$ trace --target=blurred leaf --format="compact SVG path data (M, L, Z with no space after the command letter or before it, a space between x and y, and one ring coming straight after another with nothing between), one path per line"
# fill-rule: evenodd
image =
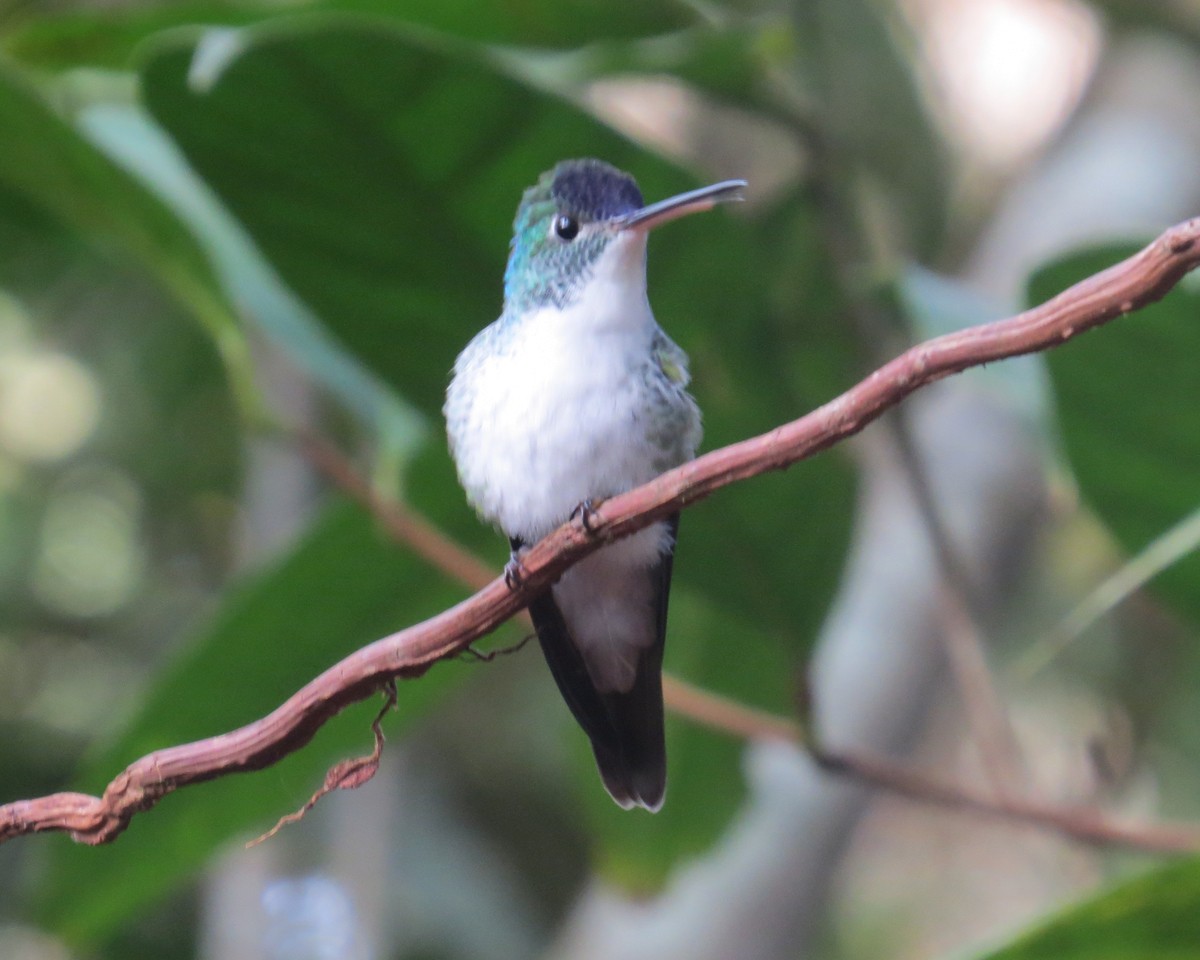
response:
M1177 288L1162 301L1048 353L1065 449L1084 497L1130 554L1138 551L1195 510L1200 502L1200 386L1195 373L1200 357L1200 294L1187 285ZM1030 302L1040 302L1134 252L1134 247L1113 246L1071 255L1042 269L1030 282ZM1200 625L1200 553L1194 553L1160 574L1151 585L1196 625Z
M768 64L782 52L794 53L790 24L774 17L715 28L706 24L668 34L644 38L596 42L565 52L556 51L533 55L527 50L514 51L506 60L515 74L543 84L549 90L580 88L591 81L610 76L628 74L674 77L717 100L768 115L791 117L781 112L780 97L768 71Z
M816 0L791 5L799 49L792 61L792 73L809 106L808 123L823 141L824 169L819 176L841 193L859 192L860 215L877 214L880 197L871 191L873 182L887 185L886 222L869 225L876 233L901 238L903 251L920 255L934 251L943 231L947 196L945 166L939 140L920 97L910 57L904 47L910 40L895 5L871 0Z
M300 0L284 7L274 0L207 0L203 2L172 3L100 12L86 11L31 18L10 31L3 47L17 58L36 66L59 69L82 65L126 68L137 46L158 32L174 27L203 25L244 26L275 18L319 11L341 11L380 16L452 33L475 40L533 46L571 46L610 39L638 37L691 25L695 18L684 2L609 2L605 0L574 0L569 5L551 0L526 0L520 4L479 3L474 0Z
M1188 960L1196 955L1196 946L1200 939L1200 860L1192 858L1150 872L1075 905L999 950L979 955L978 960Z
M88 108L77 118L81 130L112 158L140 178L166 202L202 243L225 289L247 317L268 334L326 388L366 422L387 448L409 448L420 435L418 418L391 392L334 342L305 304L284 286L238 223L226 212L204 183L192 172L172 142L142 111L130 106L105 104Z
M216 618L161 677L125 733L89 762L78 789L96 792L129 763L151 751L224 732L263 716L344 654L403 625L418 622L459 600L462 592L410 554L385 541L359 509L343 504L332 507L286 558L230 595ZM370 751L369 720L380 704L372 699L325 726L312 743L267 771L191 787L165 798L153 811L134 818L126 834L100 851L65 843L56 845L41 888L42 919L75 945L93 945L110 937L141 906L164 895L209 860L218 849L235 838L268 828L279 816L300 806L321 783L326 769L340 759ZM447 662L416 681L401 683L397 715L384 721L390 733L405 728L469 673L459 664Z
M328 17L285 28L264 28L239 34L237 53L221 65L211 86L188 85L196 54L191 44L160 47L142 70L145 102L197 170L244 225L278 272L355 357L438 424L448 369L471 336L499 313L508 225L522 188L563 157L591 154L636 172L647 198L662 197L694 185L669 164L637 148L575 107L512 76L488 51L376 25L373 29ZM696 392L706 412L707 447L722 445L791 420L848 379L844 337L824 315L809 327L800 318L794 256L819 246L808 220L789 207L756 223L741 223L722 213L687 220L653 241L649 265L650 292L658 317L692 356ZM713 623L738 622L776 645L780 662L795 664L814 636L836 586L849 532L854 479L845 463L829 456L732 489L688 512L683 521L676 576L722 614ZM440 443L408 477L408 496L423 512L476 547L503 556L503 541L471 519ZM689 749L681 748L672 767L673 803L710 806L686 841L645 849L646 873L660 875L671 853L704 845L732 812L737 790L716 798L708 773L688 775ZM750 659L717 663L705 638L672 628L673 645L697 644L695 682L754 696L760 674Z
M0 60L0 128L5 132L0 147L0 184L17 193L103 247L123 249L138 259L209 330L228 365L244 409L254 409L245 345L235 315L221 293L204 254L189 233L160 201L92 146L57 115L17 73Z
M341 20L323 20L324 29L266 28L240 35L243 52L226 63L212 89L190 85L189 72L213 34L194 52L190 44L164 47L143 70L144 98L153 115L179 143L189 161L244 225L280 275L351 352L426 414L436 417L453 358L479 320L499 312L499 281L511 210L507 196L502 206L490 180L501 175L509 144L528 135L529 108L484 69L405 42L397 31L346 26ZM494 79L490 91L480 81ZM495 284L480 281L494 274Z

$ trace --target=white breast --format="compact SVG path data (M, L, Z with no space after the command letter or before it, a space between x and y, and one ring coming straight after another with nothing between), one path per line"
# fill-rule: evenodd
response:
M522 319L501 338L481 334L459 358L447 403L449 430L461 481L478 511L508 534L533 542L564 521L582 500L604 498L650 480L661 469L662 451L649 441L652 396L646 380L656 326L645 295L644 278L628 278L625 271L598 269L586 295L565 311L547 307Z

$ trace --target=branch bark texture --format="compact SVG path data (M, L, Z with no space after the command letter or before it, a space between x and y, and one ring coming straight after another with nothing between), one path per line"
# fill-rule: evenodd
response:
M970 367L1057 346L1090 329L1162 298L1188 272L1200 264L1200 217L1172 227L1136 255L1077 284L1045 304L1006 319L949 334L912 347L833 400L801 418L759 436L711 452L597 507L586 530L576 521L565 524L523 555L523 584L511 591L499 577L468 599L430 619L365 646L319 675L266 717L231 732L147 754L122 771L99 797L78 793L62 793L0 806L0 843L31 832L63 831L79 842L98 845L115 839L135 815L181 787L235 773L262 769L304 746L322 725L347 706L368 697L395 678L417 678L438 660L455 654L511 617L575 562L611 540L626 536L735 482L795 464L855 434L922 386ZM831 769L854 773L856 764L818 754L818 760ZM904 793L922 793L911 783L892 787ZM1103 831L1082 831L1103 840Z

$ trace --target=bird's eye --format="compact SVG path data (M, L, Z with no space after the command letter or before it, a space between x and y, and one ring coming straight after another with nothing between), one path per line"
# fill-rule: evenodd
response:
M576 237L579 231L579 224L576 219L567 214L560 214L556 216L553 227L555 232L562 240L571 241Z

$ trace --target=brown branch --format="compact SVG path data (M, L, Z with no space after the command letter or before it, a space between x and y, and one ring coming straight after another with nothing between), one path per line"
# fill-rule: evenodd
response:
M133 817L178 788L237 772L262 769L306 744L320 727L343 708L372 694L392 679L420 676L437 660L456 653L509 618L573 563L609 540L630 534L732 483L769 471L786 468L848 437L925 384L973 366L1056 346L1091 328L1161 298L1200 261L1200 218L1173 227L1138 254L1080 283L1041 306L1008 319L943 336L911 348L842 395L804 417L755 438L711 452L636 489L606 501L589 517L591 533L575 522L568 523L534 546L523 558L525 573L520 589L510 591L499 577L468 599L434 617L362 648L321 674L266 717L227 734L154 752L136 761L111 782L101 797L66 792L0 806L0 843L23 834L53 830L68 832L77 841L94 844L112 841ZM996 810L1001 802L985 801Z
M664 702L672 712L713 731L746 739L778 739L796 743L824 770L916 801L1051 829L1084 843L1124 846L1158 852L1200 851L1200 829L1190 824L1134 823L1115 818L1085 806L1066 806L1015 796L1008 782L998 782L991 793L934 779L885 757L859 751L836 751L819 744L800 722L750 707L663 673ZM381 521L396 540L407 545L445 573L463 579L461 571L484 566L465 549L430 524L422 537L410 541L411 519L398 524L395 519L413 517L403 506L380 497L337 449L316 435L301 438L312 463L344 492L350 495ZM947 615L946 629L975 629L962 600ZM441 559L447 556L471 561L442 567ZM328 790L321 790L305 808L309 806ZM287 823L296 819L296 814L283 818ZM525 638L515 649L522 647L531 637ZM495 654L479 655L490 660Z
M814 742L800 724L754 709L673 678L664 678L664 691L670 694L675 711L711 729L745 738L786 740L801 745L823 770L924 803L1045 827L1086 843L1123 846L1159 852L1180 852L1200 850L1200 828L1190 824L1134 823L1110 816L1091 808L1058 805L1004 794L998 796L963 784L940 781L887 758L859 751L847 752L830 749Z
M435 526L397 501L382 497L335 447L316 433L305 431L298 436L303 453L312 464L341 490L363 505L382 524L393 539L410 547L434 567L473 590L481 590L495 578L494 571L470 552L446 536Z
M930 777L883 757L858 752L848 753L810 747L814 761L827 771L847 776L917 801L1052 829L1064 835L1088 844L1126 847L1160 853L1186 853L1200 851L1200 828L1190 824L1153 823L1137 822L1111 816L1091 807L1058 805L1007 794L997 796L959 783L951 784Z
M247 843L246 847L251 848L275 836L284 826L301 821L323 797L336 790L354 790L372 780L378 771L382 756L385 737L382 728L383 717L397 705L398 694L395 682L389 682L384 689L385 700L384 705L371 723L374 745L370 754L341 761L329 770L321 787L297 810L281 817L271 829Z

